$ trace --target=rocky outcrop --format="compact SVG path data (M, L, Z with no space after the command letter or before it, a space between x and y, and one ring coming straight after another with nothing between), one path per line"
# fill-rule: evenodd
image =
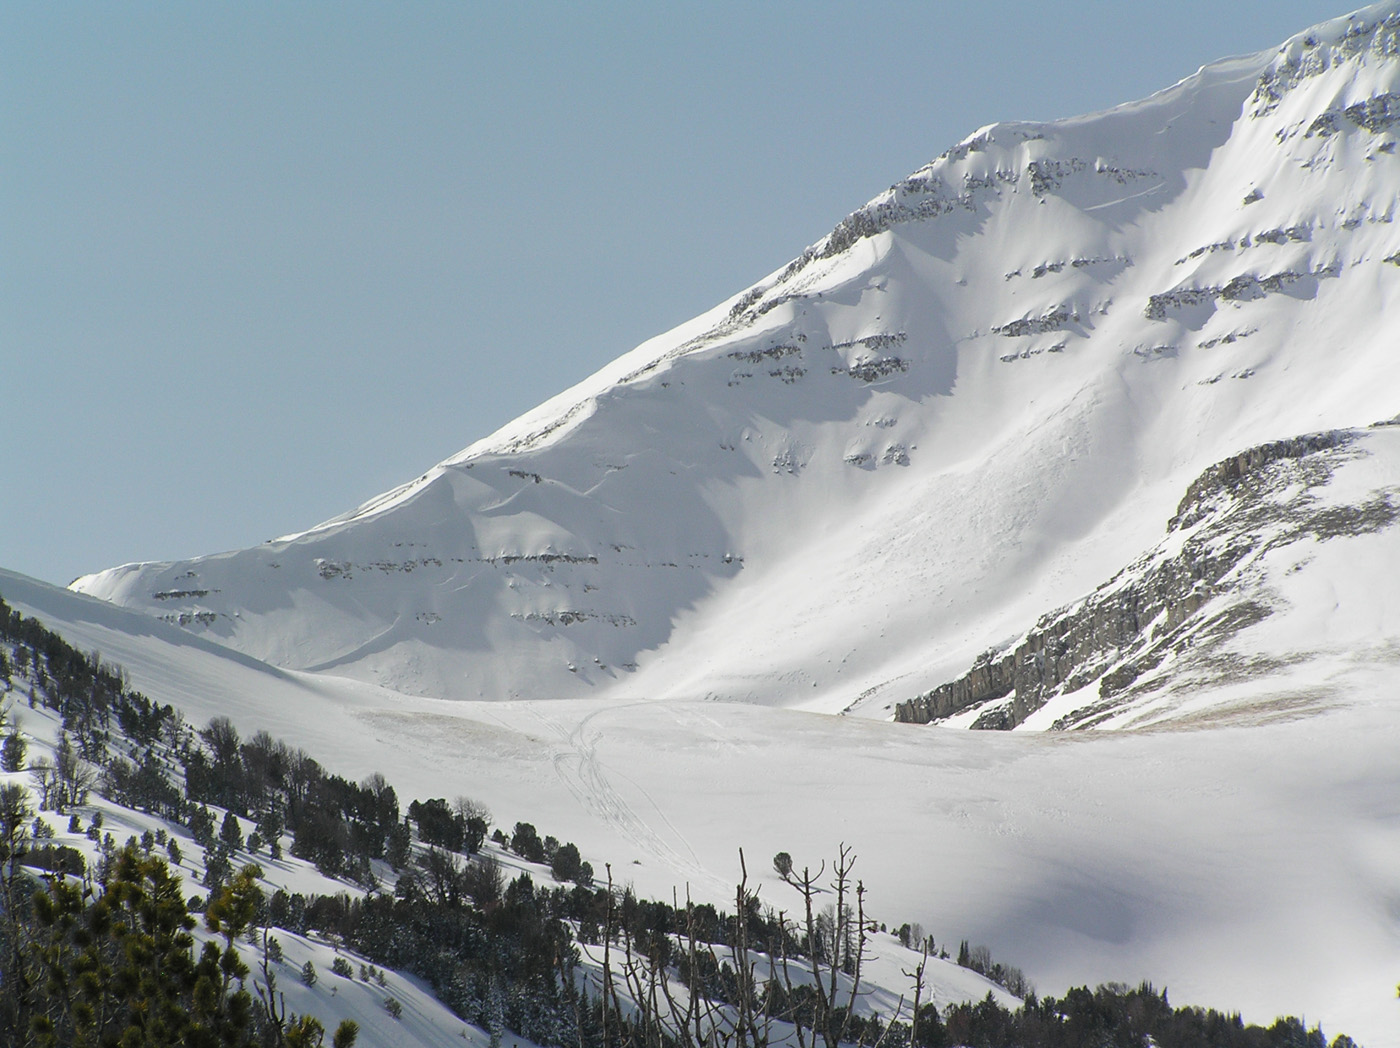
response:
M1013 729L1055 695L1078 691L1098 680L1098 701L1056 726L1078 726L1116 706L1115 698L1197 638L1221 639L1267 617L1269 608L1251 600L1216 602L1231 593L1231 575L1247 558L1302 538L1361 534L1392 525L1400 512L1384 492L1357 506L1321 506L1315 492L1329 480L1333 467L1357 437L1357 431L1342 430L1301 436L1254 447L1211 466L1191 483L1167 527L1169 533L1188 533L1187 537L1158 547L1083 599L1042 617L1016 644L983 653L961 677L896 705L896 722L929 723L980 707L972 728Z
M1287 93L1306 80L1323 74L1340 62L1367 55L1380 59L1391 57L1400 52L1400 14L1390 13L1379 18L1373 23L1354 15L1338 39L1324 40L1312 34L1304 38L1296 48L1285 46L1279 57L1259 78L1251 102L1251 115L1256 118L1266 116L1274 111Z
M1255 447L1223 460L1208 468L1189 486L1168 526L1168 532L1190 526L1202 517L1211 504L1213 497L1236 486L1240 481L1271 463L1284 459L1297 459L1348 443L1355 437L1352 431L1338 430L1300 436Z
M1373 97L1350 106L1329 110L1318 116L1308 128L1306 138L1315 135L1326 137L1342 132L1348 123L1375 134L1383 132L1400 122L1400 95L1389 93Z
M1072 325L1080 321L1080 314L1067 307L1062 307L1047 312L1038 317L1023 318L1000 325L993 326L991 330L993 334L1009 337L1017 337L1066 330Z
M1203 305L1213 306L1218 301L1234 302L1255 300L1280 292L1306 278L1329 279L1340 275L1341 269L1338 263L1333 262L1325 266L1305 271L1286 270L1261 277L1251 273L1242 274L1219 286L1183 286L1164 293L1150 295L1143 314L1148 320L1165 321L1171 312ZM1284 235L1287 231L1272 231Z
M831 369L831 373L837 375L843 374L866 383L872 383L889 376L907 371L910 365L907 361L897 357L889 357L862 361L845 368L836 367Z

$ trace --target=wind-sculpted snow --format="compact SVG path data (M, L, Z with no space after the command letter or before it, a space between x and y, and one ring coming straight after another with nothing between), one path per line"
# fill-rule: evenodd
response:
M1340 64L1364 64L1368 62L1394 60L1400 53L1400 14L1390 2L1374 5L1348 18L1334 20L1297 35L1280 49L1274 60L1261 75L1251 101L1253 116L1266 116L1274 112L1290 92L1312 78L1325 76Z
M170 564L130 565L80 579L74 586L286 668L347 676L426 696L453 698L710 698L889 717L898 702L958 679L984 651L999 651L1051 609L1066 607L1154 550L1182 492L1207 466L1245 449L1306 433L1358 427L1400 413L1400 361L1389 316L1400 304L1396 98L1400 96L1400 9L1390 2L1298 35L1276 51L1222 61L1145 100L1057 123L999 123L981 129L858 209L789 264L704 315L629 352L591 378L413 480L344 516L256 548Z

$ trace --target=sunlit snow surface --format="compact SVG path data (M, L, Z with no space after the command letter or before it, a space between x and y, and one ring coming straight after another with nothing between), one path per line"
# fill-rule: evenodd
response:
M1072 121L987 127L870 203L786 269L714 311L629 353L597 375L404 486L331 523L259 547L181 563L126 566L76 581L77 589L156 614L278 666L348 676L420 695L451 698L706 697L836 711L877 698L873 712L960 673L977 653L1096 585L1156 541L1187 484L1204 466L1253 445L1314 430L1368 424L1400 413L1400 362L1391 312L1400 293L1400 234L1394 222L1400 171L1388 101L1400 119L1400 30L1390 6L1301 36L1278 53L1223 61L1147 100Z
M761 862L780 848L815 859L850 840L885 920L922 920L936 936L980 938L1053 991L1069 980L1152 978L1177 1001L1243 1008L1255 1020L1291 1009L1375 1045L1400 1045L1400 749L1396 529L1296 543L1253 561L1238 580L1275 612L1225 642L1242 673L1192 677L1187 670L1112 723L1128 733L994 735L882 724L893 704L958 676L980 652L1016 639L1045 612L1075 601L1160 544L1183 491L1210 464L1267 441L1342 427L1359 430L1400 414L1400 156L1400 4L1389 2L1299 35L1278 51L1220 62L1147 100L1070 121L989 126L871 202L786 268L356 512L261 547L179 563L123 566L74 583L136 614L4 576L0 593L131 669L137 685L201 718L217 712L288 737L353 773L381 770L408 795L480 795L506 823L519 816L577 841L590 859L664 897L679 880L719 897L732 883L738 845ZM1370 429L1326 490L1342 506L1400 489L1400 433ZM1061 696L1025 725L1046 728L1083 697Z

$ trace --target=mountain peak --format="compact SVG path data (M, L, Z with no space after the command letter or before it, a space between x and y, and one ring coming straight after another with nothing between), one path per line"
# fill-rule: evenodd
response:
M1400 372L1383 319L1400 292L1396 123L1400 118L1400 6L1388 2L1300 34L1275 51L1217 62L1146 100L1063 121L989 124L867 202L784 267L694 320L659 336L423 475L339 518L253 549L177 563L126 566L77 580L74 588L130 605L287 668L360 677L411 692L451 697L698 696L890 715L895 705L960 677L980 654L1024 633L1042 614L1080 599L1160 542L1162 523L1203 468L1257 445L1394 416Z

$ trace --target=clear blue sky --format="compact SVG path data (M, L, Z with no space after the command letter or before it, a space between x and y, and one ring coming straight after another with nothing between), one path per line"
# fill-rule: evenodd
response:
M1069 116L1141 97L1224 55L1260 50L1345 9L1317 0L1189 0L1149 5L1114 2L894 3L398 3L56 4L7 0L0 14L0 566L56 582L125 561L176 558L249 545L323 520L415 475L649 337L717 303L791 258L854 208L985 122Z

